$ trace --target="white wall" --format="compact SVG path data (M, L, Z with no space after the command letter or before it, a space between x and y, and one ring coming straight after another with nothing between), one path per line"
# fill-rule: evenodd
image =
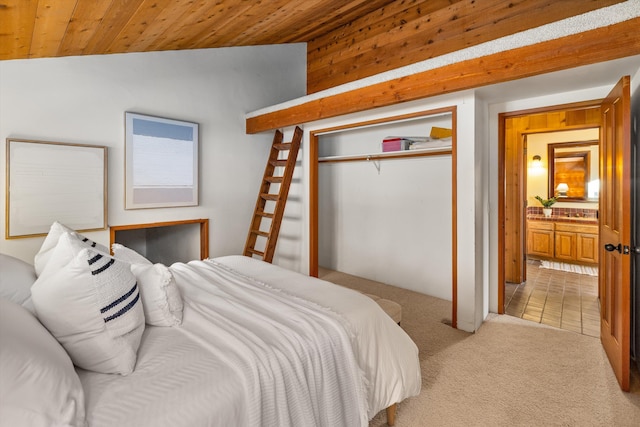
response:
M489 256L491 200L489 196L490 158L490 145L487 137L489 124L489 113L488 104L477 95L475 101L475 185L475 216L476 220L475 233L475 304L475 324L477 329L489 313L489 282L490 260Z
M273 134L245 135L245 112L303 95L306 90L306 46L301 44L290 45L144 53L5 61L0 61L0 161L2 165L0 198L5 201L5 141L6 137L102 145L108 146L108 224L118 225L198 218L210 218L210 256L238 253L242 251ZM198 207L124 210L124 114L125 110L200 123L200 203ZM5 239L3 233L0 251L31 262L43 238ZM86 234L100 243L108 244L108 230ZM5 224L3 208L0 221Z

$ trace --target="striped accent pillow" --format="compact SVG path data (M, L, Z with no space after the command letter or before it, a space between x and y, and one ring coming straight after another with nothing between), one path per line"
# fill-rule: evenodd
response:
M63 346L76 366L95 372L129 374L134 370L137 354L145 323L142 304L137 283L128 265L96 250L69 233L63 233L52 253L51 258L32 287L32 298L39 320Z
M38 252L34 258L34 266L36 275L40 275L50 258L54 248L55 248L61 235L65 233L70 233L91 247L105 253L109 253L109 249L106 247L87 238L61 223L55 221L51 226L49 231Z

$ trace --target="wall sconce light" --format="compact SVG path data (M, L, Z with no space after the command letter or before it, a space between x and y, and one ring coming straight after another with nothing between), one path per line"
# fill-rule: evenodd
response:
M541 169L542 167L541 155L534 155L532 159L532 162L531 167L535 169Z
M567 197L567 193L569 189L568 185L565 183L559 183L556 189L557 193L558 193L558 197Z

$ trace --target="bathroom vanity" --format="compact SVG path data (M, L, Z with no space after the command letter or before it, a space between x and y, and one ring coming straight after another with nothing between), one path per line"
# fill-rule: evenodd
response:
M549 218L540 219L530 216L527 220L527 253L529 257L538 258L570 263L593 265L598 265L598 223L596 218L577 218L557 216Z

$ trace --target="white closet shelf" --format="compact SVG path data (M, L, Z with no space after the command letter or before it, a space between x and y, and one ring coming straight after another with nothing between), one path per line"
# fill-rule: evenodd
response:
M350 155L328 156L318 158L318 163L340 162L351 161L363 161L387 159L394 159L410 157L419 157L445 155L452 154L452 146L446 146L444 147L439 147L411 150L405 150L390 152L381 152Z

